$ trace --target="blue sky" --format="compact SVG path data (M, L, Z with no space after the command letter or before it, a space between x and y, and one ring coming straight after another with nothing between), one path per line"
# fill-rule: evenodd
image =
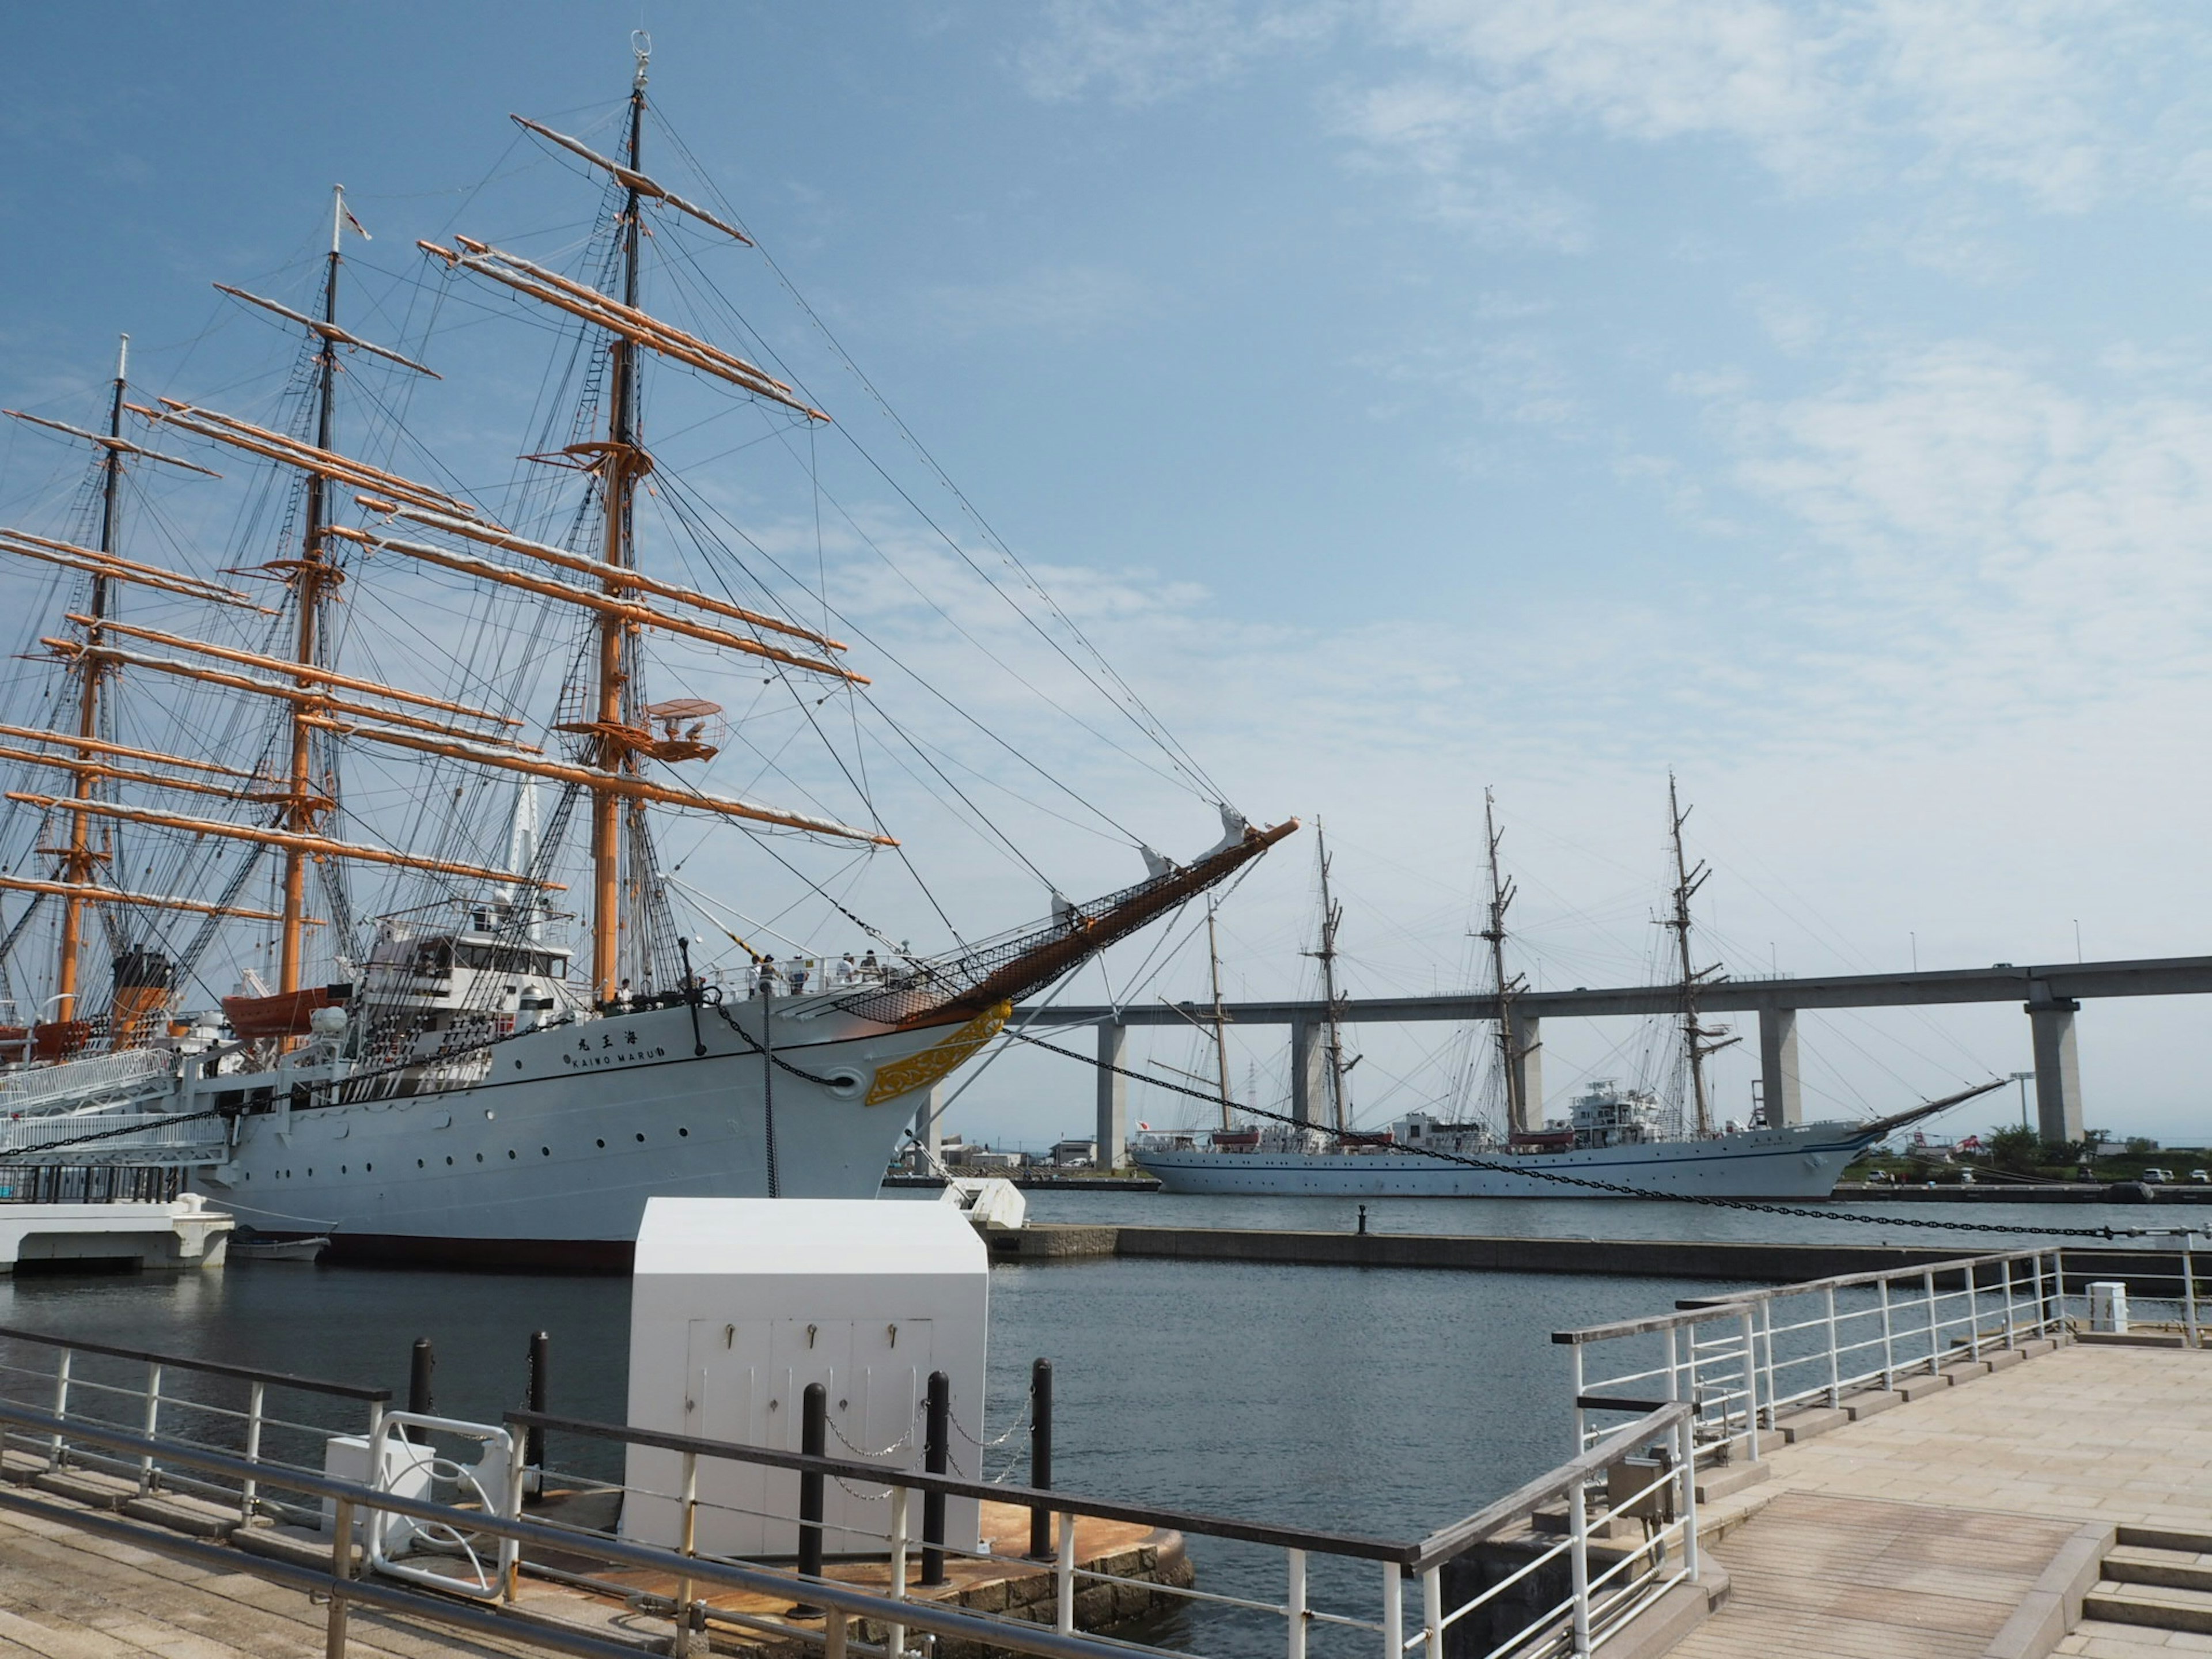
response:
M2212 526L2203 229L2212 179L2202 21L2172 5L1407 1L805 7L650 3L653 97L721 191L959 484L1253 817L1322 813L1337 836L1357 986L1417 989L1462 975L1482 787L1499 792L1534 972L1557 984L1644 975L1670 765L1698 805L1695 850L1714 860L1714 951L1741 972L2041 961L2094 957L2193 953L2203 938L2207 532ZM10 406L84 419L119 328L134 333L141 380L212 398L254 341L207 282L301 283L331 181L342 178L376 242L357 251L363 303L404 331L414 236L556 227L563 175L514 140L507 110L586 125L621 97L635 5L513 9L386 6L64 9L11 16L0 119L16 162L0 182L0 388ZM1806 1024L1808 1073L1836 1110L1878 1109L2027 1062L2025 1019L1999 1010ZM2142 1005L2082 1016L2092 1121L2205 1139L2194 1005ZM1292 842L1235 900L1232 985L1295 985L1311 852ZM989 703L1170 851L1212 839L1204 809ZM970 1132L1043 1139L1082 1121L1088 1082L1007 1062L964 1103ZM1132 874L1126 850L1036 818L1027 844L1067 891L1098 891ZM994 924L1041 908L1039 888L946 852L932 878ZM1613 1063L1624 1030L1553 1032L1553 1090ZM497 360L431 416L461 441L498 425ZM53 459L9 438L0 489L10 514L50 499ZM1407 1079L1389 1105L1415 1105L1437 1071L1403 1035L1373 1034L1376 1068ZM850 602L926 655L927 628L858 585ZM1185 952L1156 989L1192 994L1203 963ZM1277 1064L1260 1036L1238 1065Z

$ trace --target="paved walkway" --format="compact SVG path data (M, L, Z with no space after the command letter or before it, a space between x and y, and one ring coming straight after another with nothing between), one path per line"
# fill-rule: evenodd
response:
M1775 1479L1713 1507L1716 1517L1754 1506L1758 1512L1714 1549L1735 1581L1730 1602L1674 1650L1684 1659L1817 1658L1828 1655L1893 1659L1979 1655L2059 1546L2082 1522L2098 1520L2212 1533L2212 1354L2145 1348L2071 1346L1791 1446L1766 1446ZM2090 1623L2058 1650L2097 1659L2138 1659L2148 1650L2212 1653L2212 1638Z

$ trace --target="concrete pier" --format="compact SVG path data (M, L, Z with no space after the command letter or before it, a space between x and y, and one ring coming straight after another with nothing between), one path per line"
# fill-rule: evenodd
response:
M2074 1018L2080 1007L2078 1001L2058 998L2046 1003L2030 1002L2027 1006L2032 1027L2039 1133L2045 1141L2075 1142L2083 1138L2084 1124L2080 1069Z
M1121 1168L1127 1161L1127 1079L1118 1071L1107 1068L1127 1066L1127 1027L1117 1021L1103 1021L1097 1025L1098 1068L1096 1073L1097 1107L1096 1137L1097 1167L1109 1170Z
M1800 1074L1796 1009L1769 1007L1759 1010L1759 1021L1763 1103L1768 1127L1798 1125L1804 1121Z

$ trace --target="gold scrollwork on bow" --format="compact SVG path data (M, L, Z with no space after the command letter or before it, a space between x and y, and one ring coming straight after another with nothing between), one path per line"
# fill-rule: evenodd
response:
M878 1069L865 1100L865 1105L872 1106L933 1086L968 1060L1000 1032L1011 1013L1011 1001L1002 1000L927 1048Z

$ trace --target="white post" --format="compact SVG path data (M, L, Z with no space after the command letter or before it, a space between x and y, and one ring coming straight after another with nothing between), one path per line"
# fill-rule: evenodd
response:
M1574 1455L1577 1456L1586 1449L1588 1442L1586 1414L1580 1403L1584 1389L1584 1359L1582 1344L1571 1344L1571 1379L1573 1406Z
M1779 1407L1777 1387L1772 1325L1772 1303L1770 1297L1760 1302L1760 1322L1764 1337L1766 1409L1768 1413L1767 1426L1773 1427Z
M904 1486L896 1486L891 1491L890 1534L890 1547L889 1597L894 1600L904 1600L907 1588L908 1526L908 1492ZM904 1659L905 1628L902 1624L887 1627L884 1646L886 1659Z
M1680 1358L1680 1340L1683 1334L1680 1327L1669 1326L1665 1332L1667 1359L1667 1386L1664 1397L1671 1400L1686 1398L1682 1387ZM1692 1356L1694 1356L1694 1332L1690 1336Z
M148 1439L157 1438L162 1375L162 1367L157 1363L149 1361L146 1402L143 1418L143 1433ZM153 1491L155 1477L155 1459L150 1451L141 1458L139 1489L143 1494Z
M2011 1258L2007 1258L2002 1264L2002 1287L2004 1298L2005 1322L2004 1346L2009 1350L2017 1346L2014 1320L2013 1267Z
M1746 1406L1746 1431L1748 1461L1754 1463L1759 1462L1758 1367L1755 1329L1751 1311L1747 1308L1741 1316L1741 1328L1744 1363L1744 1379Z
M2044 1254L2039 1249L2033 1255L2035 1317L2033 1322L2038 1338L2048 1335L2050 1322L2050 1310L2045 1287Z
M1287 1577L1285 1612L1286 1620L1286 1650L1288 1659L1305 1659L1307 1631L1306 1552L1293 1548L1285 1550Z
M1894 1387L1894 1362L1889 1278L1885 1277L1878 1280L1883 1358L1881 1386L1886 1392Z
M2182 1272L2185 1339L2188 1347L2194 1349L2201 1348L2202 1343L2197 1320L2193 1278L2193 1230L2185 1230L2182 1236L2180 1262Z
M1840 1404L1840 1364L1834 1286L1831 1285L1825 1288L1825 1313L1828 1365L1827 1405L1832 1410Z
M1440 1566L1430 1566L1422 1574L1423 1613L1425 1634L1425 1659L1444 1659L1444 1630L1443 1619Z
M1936 1297L1936 1293L1933 1271L1923 1272L1923 1289L1926 1306L1929 1346L1928 1363L1930 1376L1937 1375L1941 1366L1941 1349Z
M258 1463L264 1411L265 1385L258 1381L251 1384L245 1450L246 1461L250 1464ZM249 1476L243 1483L241 1493L240 1523L249 1523L253 1516L257 1497L258 1482Z
M1978 1325L1978 1271L1973 1261L1970 1258L1965 1268L1970 1360L1978 1361L1979 1357L1979 1329Z
M1698 1539L1696 1474L1694 1464L1694 1421L1686 1418L1680 1427L1681 1510L1683 1524L1685 1574L1692 1583L1698 1581L1701 1572Z
M1571 1582L1572 1653L1586 1656L1590 1651L1590 1623L1588 1541L1588 1522L1583 1483L1578 1476L1571 1485L1568 1494Z
M1383 1585L1382 1618L1384 1644L1384 1659L1403 1659L1404 1649L1402 1593L1402 1567L1397 1562L1385 1562L1382 1566Z
M2064 1278L2063 1253L2063 1248L2051 1250L2056 1310L2053 1334L2054 1338L2063 1335L2065 1329L2066 1305L2066 1290Z
M53 1414L57 1419L66 1419L70 1395L72 1354L70 1350L64 1348L60 1352L56 1380ZM65 1449L64 1437L58 1431L52 1438L49 1459L49 1468L58 1468L62 1465Z
M1076 1517L1073 1513L1064 1512L1060 1516L1060 1526L1055 1573L1057 1593L1057 1628L1061 1634L1073 1633L1075 1628L1075 1591Z

